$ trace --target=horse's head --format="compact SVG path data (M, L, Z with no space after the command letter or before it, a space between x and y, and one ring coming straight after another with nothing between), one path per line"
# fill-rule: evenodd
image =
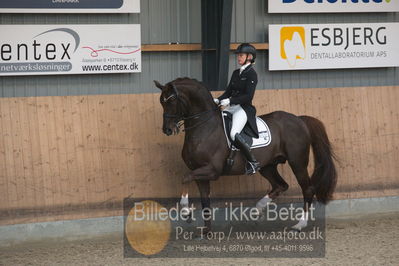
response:
M169 136L173 134L179 134L179 122L183 119L184 113L182 109L184 104L182 98L183 96L179 92L176 87L173 83L169 83L165 85L161 85L158 81L154 81L155 84L162 92L160 96L160 102L162 106L164 111L163 118L163 133Z
M155 85L162 91L160 97L160 102L164 109L163 120L163 131L166 135L179 134L179 129L184 123L184 131L195 128L208 120L211 116L217 114L212 112L218 109L217 105L214 103L212 95L204 85L195 79L185 78L179 78L164 85L161 85L158 81L154 81ZM183 122L179 124L182 120Z

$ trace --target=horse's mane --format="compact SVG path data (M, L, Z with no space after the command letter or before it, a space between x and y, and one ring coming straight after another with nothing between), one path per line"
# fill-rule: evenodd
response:
M196 94L197 95L202 95L201 98L210 100L214 98L213 97L211 93L209 88L203 83L195 79L190 78L186 77L181 77L169 82L165 86L172 88L174 85L179 86L180 89L191 91L191 92Z
M187 84L199 85L196 87L202 88L200 89L205 89L209 92L210 90L203 82L199 81L196 79L185 77L180 77L182 78L178 78L166 84L166 85L179 84L183 83Z

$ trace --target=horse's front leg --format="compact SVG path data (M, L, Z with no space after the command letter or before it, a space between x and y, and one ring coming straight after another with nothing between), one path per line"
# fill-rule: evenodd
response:
M188 191L189 193L189 185L187 184L183 184L183 186L181 196L180 204L182 208L182 214L186 221L190 223L191 221L191 215L192 215L191 211L192 211L189 206Z
M202 209L210 210L210 181L215 180L219 177L219 173L217 171L211 164L196 169L185 176L183 180L184 188L187 189L186 184L192 181L196 181L198 187L200 192ZM205 227L203 233L205 234L211 230L211 219L208 213L204 213L204 218L207 217L205 220ZM189 204L188 199L188 192L183 191L181 203L183 207Z
M210 164L207 165L199 168L198 168L185 175L182 182L183 184L187 184L193 181L202 181L217 180L220 175L216 169Z

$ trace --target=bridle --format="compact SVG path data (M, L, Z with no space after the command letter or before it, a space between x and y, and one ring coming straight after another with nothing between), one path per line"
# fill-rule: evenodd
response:
M167 118L175 118L178 120L175 124L177 129L179 130L183 126L186 121L193 119L198 119L202 117L204 115L210 113L214 111L219 110L218 106L215 108L189 116L184 116L183 112L181 111L181 107L185 104L181 98L179 93L175 85L173 83L172 86L174 93L167 98L162 99L163 103L176 99L178 101L177 104L178 114L172 114L164 113L163 115L164 119ZM189 127L184 127L183 132L200 126L207 122L212 116L210 116L203 119L199 122L201 123L194 124L193 126Z

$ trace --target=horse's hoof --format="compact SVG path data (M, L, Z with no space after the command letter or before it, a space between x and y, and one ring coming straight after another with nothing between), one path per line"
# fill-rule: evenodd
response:
M254 213L253 217L255 218L254 220L256 224L261 223L259 222L264 222L266 218L265 214L262 208L261 210L259 209L257 209L257 213Z
M202 241L206 239L200 235L194 235L193 240L198 241Z
M264 217L262 214L260 214L254 217L256 219L252 220L256 223L254 224L259 224L263 222L264 220L263 216Z
M263 215L262 215L259 217L254 221L256 225L258 225L263 224L266 220L265 216Z
M194 234L193 239L194 240L200 241L207 240L207 234L211 231L207 231L207 232L198 233Z
M300 233L301 231L301 229L297 228L291 227L290 231L293 232Z
M192 221L192 216L191 215L187 217L184 217L184 218L186 222L186 223L191 224L193 220Z

